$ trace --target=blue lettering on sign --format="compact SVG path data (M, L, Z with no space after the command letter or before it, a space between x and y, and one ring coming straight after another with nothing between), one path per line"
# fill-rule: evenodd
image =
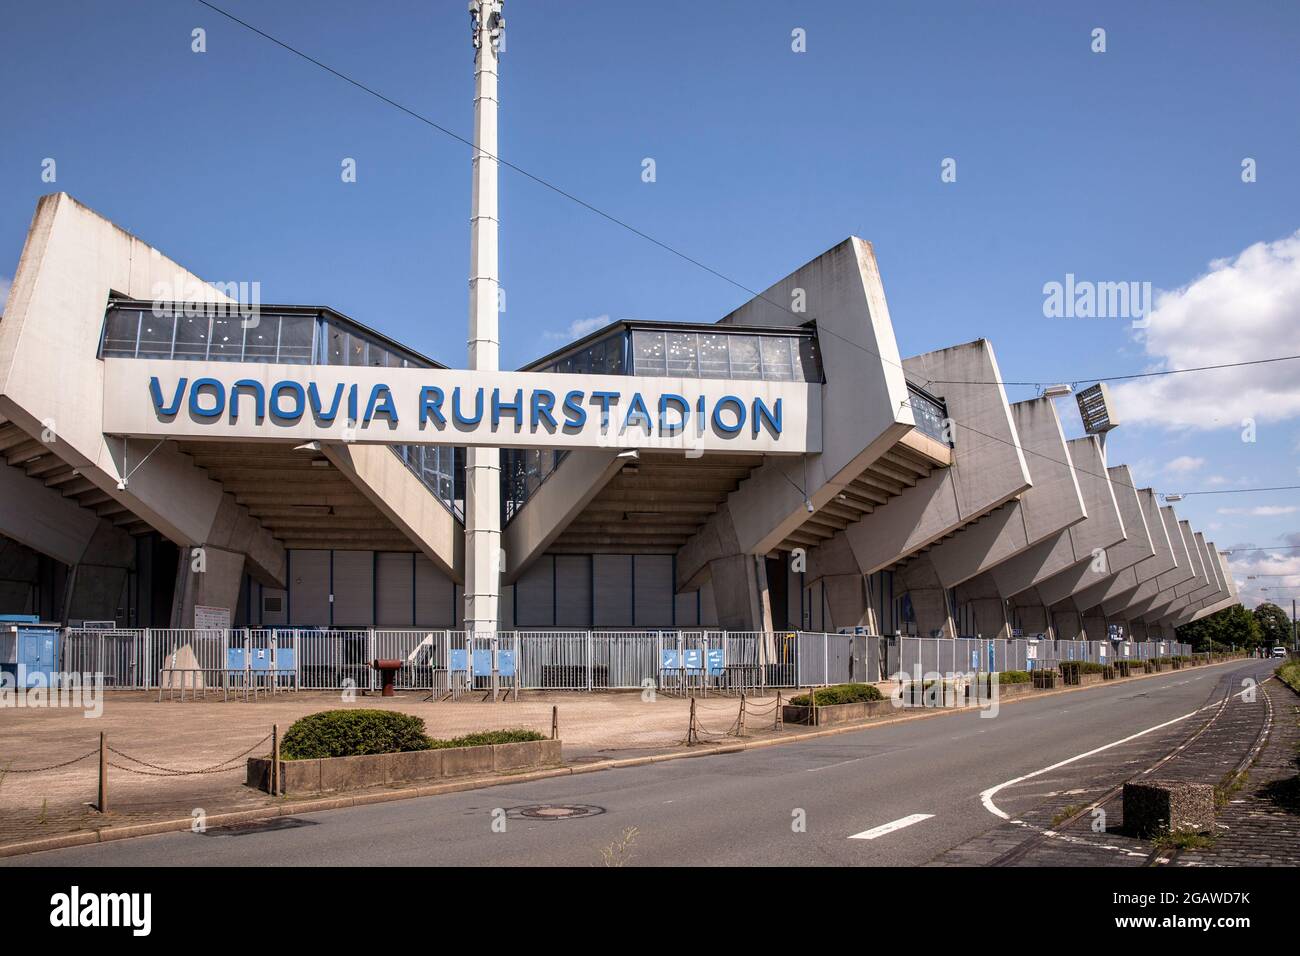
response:
M308 394L313 416L322 423L329 424L335 420L341 403L344 390L344 385L340 382L336 387L331 405L327 411L323 408L316 382L308 385Z
M300 383L288 380L277 383L272 387L270 401L271 417L290 422L297 422L303 415L306 400L305 391ZM281 400L287 393L292 399L292 403L287 411L281 404Z
M557 406L557 394L548 388L516 389L513 396L495 387L487 397L484 388L473 389L473 412L466 410L470 399L459 386L452 389L450 415L446 414L446 393L440 386L424 385L418 391L418 427L446 428L450 416L452 425L465 430L484 423L485 411L494 430L500 426L503 415L513 416L516 433L527 424L531 432L579 431L588 424L588 404L600 410L602 428L608 428L612 408L625 404L627 411L621 430L635 429L649 436L671 437L685 432L694 417L697 434L709 427L723 436L738 436L749 423L753 438L764 432L779 439L783 428L783 400L777 397L771 404L756 396L748 406L738 395L721 395L709 410L707 395L701 395L693 402L676 392L654 395L656 415L642 392L632 392L625 403L621 392L569 390ZM268 415L278 424L297 423L308 410L317 424L330 425L339 418L346 393L346 419L351 427L384 417L392 428L399 423L398 402L390 386L380 383L369 386L362 416L359 384L334 383L327 402L317 383L284 379L269 386L254 378L239 379L229 386L214 377L178 378L173 391L166 395L158 376L151 376L147 387L156 417L170 421L185 405L197 422L217 422L228 412L231 424L240 420L241 400L251 398L253 418L260 424Z

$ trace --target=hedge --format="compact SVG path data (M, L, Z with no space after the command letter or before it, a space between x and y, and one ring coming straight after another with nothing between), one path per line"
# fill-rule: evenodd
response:
M367 709L346 709L320 712L301 718L290 727L282 739L280 751L282 760L297 760L380 754L519 742L546 739L544 735L531 730L513 729L478 732L452 739L437 739L427 736L423 718L394 711Z
M1029 683L1033 680L1030 671L1020 670L999 671L998 678L1000 684L1014 684Z
M300 718L286 732L281 742L281 758L287 760L312 759L425 750L432 746L422 718L394 711L367 709L345 709L320 712Z
M882 700L884 696L876 686L870 684L852 683L831 686L814 690L817 707L839 704L866 702ZM812 702L808 693L790 698L789 704L796 706L809 706Z
M1082 674L1103 673L1105 666L1097 662L1079 660L1081 661L1064 661L1060 662L1060 668L1063 672L1067 669L1076 669Z

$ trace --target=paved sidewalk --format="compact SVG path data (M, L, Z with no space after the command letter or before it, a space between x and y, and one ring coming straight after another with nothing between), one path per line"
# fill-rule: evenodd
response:
M0 846L74 831L188 816L196 808L211 813L267 807L275 802L267 795L243 786L246 754L268 754L271 726L277 723L282 734L298 717L323 710L346 707L397 710L421 716L430 736L446 738L487 729L524 728L550 735L553 705L557 710L567 764L666 752L679 748L687 736L690 701L661 695L649 701L636 691L587 694L525 694L517 701L426 702L422 693L409 691L393 698L359 697L347 704L337 692L298 692L265 697L255 702L208 700L158 702L156 693L112 692L105 695L102 717L87 720L78 709L7 709L0 724ZM697 720L706 732L703 742L717 741L734 724L739 710L739 698L721 697L697 700ZM106 817L88 805L96 801L99 733L103 731L113 752L110 756L110 812ZM776 698L747 698L747 737L772 732Z

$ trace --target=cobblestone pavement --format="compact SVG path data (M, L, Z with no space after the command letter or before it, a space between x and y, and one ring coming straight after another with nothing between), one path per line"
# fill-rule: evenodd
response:
M1205 865L1300 865L1300 783L1297 779L1297 747L1300 743L1300 698L1286 686L1272 680L1259 686L1253 699L1235 696L1187 721L1175 724L1070 765L1071 777L1089 779L1088 786L1054 791L1050 773L1007 788L994 797L998 805L1012 814L1012 820L938 856L930 865L1090 866ZM1213 784L1228 793L1228 803L1218 813L1212 847L1157 853L1152 841L1136 839L1125 832L1120 789L1124 781L1138 776ZM1218 678L1210 699L1221 699L1242 690L1226 676ZM1255 760L1242 778L1235 771ZM1241 789L1230 793L1233 781L1241 783Z

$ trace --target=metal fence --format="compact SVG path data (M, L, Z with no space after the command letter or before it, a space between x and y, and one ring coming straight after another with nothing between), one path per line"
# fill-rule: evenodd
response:
M425 691L438 698L479 691L635 689L653 687L668 693L738 693L760 688L791 688L888 679L897 673L946 674L1032 669L1055 661L1144 659L1190 653L1187 645L1164 642L1033 641L1014 639L884 637L801 631L749 632L710 629L659 631L515 630L492 635L443 630L261 628L218 630L146 629L65 629L61 643L61 672L102 673L107 687L148 690L164 687L183 671L246 676L240 686L326 690L346 688L379 690L382 678L372 663L379 660L399 661L394 683L400 689Z

